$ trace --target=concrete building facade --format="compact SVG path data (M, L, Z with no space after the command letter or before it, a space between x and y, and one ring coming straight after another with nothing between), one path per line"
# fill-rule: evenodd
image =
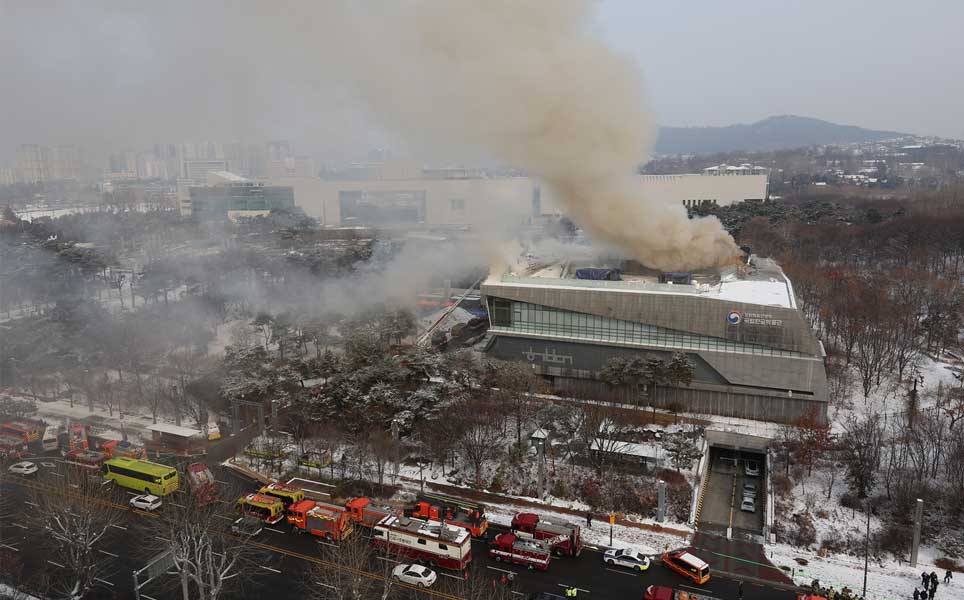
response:
M275 209L290 209L294 207L294 193L292 187L274 186L267 186L262 182L253 181L229 172L220 171L207 174L208 186L192 186L188 188L189 192L192 217L198 219L215 219L220 220L242 216L253 216L267 213Z
M490 318L492 338L486 352L497 358L527 361L558 390L593 396L613 394L597 375L610 358L636 356L666 360L675 352L683 352L694 366L693 383L675 388L657 386L653 395L647 391L642 398L622 397L622 401L680 408L685 411L773 421L788 422L811 413L825 420L827 395L823 348L796 306L791 283L772 261L753 257L751 264L714 275L697 277L691 285L663 284L650 275L627 276L621 281L580 280L564 274L543 277L508 274L489 278L482 286Z
M366 165L341 173L342 178L316 178L297 176L302 193L297 194L298 205L328 226L368 225L383 226L387 224L433 226L477 225L491 219L494 211L511 211L521 219L533 219L564 214L564 208L552 189L535 179L523 176L488 176L477 169L424 169L402 164L390 163L383 165ZM677 175L638 175L643 198L692 206L707 202L724 206L745 201L765 201L768 196L768 176L764 173L752 173L739 176L720 177L709 174ZM281 172L267 180L273 184L290 185ZM290 175L304 175L293 171Z

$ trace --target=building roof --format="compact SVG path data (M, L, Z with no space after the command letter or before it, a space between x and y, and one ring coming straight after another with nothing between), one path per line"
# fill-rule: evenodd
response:
M180 426L162 423L146 426L147 430L186 438L191 437L200 436L204 433L199 430Z
M548 264L532 261L536 268L518 268L516 272L507 272L497 275L492 275L484 282L488 286L509 285L515 287L536 287L552 289L591 288L623 293L665 295L679 295L696 296L724 301L796 309L796 304L791 283L774 261L753 255L748 263L702 273L692 273L692 284L659 283L659 272L638 268L633 271L623 271L619 281L578 279L574 276L577 269L573 261L555 260Z
M659 449L658 445L652 444L642 444L615 440L601 439L594 439L590 445L590 450L598 450L610 453L648 458L656 460L659 454Z

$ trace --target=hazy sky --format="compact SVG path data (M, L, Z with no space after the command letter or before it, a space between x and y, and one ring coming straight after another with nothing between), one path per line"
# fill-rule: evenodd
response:
M353 37L340 22L332 0L295 6L287 2L203 2L127 3L0 0L0 164L9 162L19 143L79 143L94 147L123 147L161 141L289 138L305 151L324 157L352 153L386 140L341 82L351 61ZM888 1L808 0L804 2L738 1L645 2L641 0L603 0L598 3L595 28L616 47L634 56L642 70L657 123L677 125L713 125L753 121L775 114L797 114L877 128L964 138L964 2L949 0Z

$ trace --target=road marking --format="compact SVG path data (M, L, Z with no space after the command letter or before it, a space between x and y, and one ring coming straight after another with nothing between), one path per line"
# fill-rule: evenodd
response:
M63 565L50 560L47 560L48 563L51 564L60 568L67 568Z
M109 526L119 529L127 531L125 530L129 529L125 526L118 525L114 524L112 524Z
M223 515L215 515L219 518L229 521L233 522L235 520L231 518Z
M684 584L679 584L679 586L685 588L701 592L705 591L701 588L695 587Z
M30 528L28 528L28 527L18 523L14 522L13 522L9 524L11 525L25 530Z
M224 485L230 485L229 482L219 480L215 480L216 482L221 484Z
M143 593L140 593L140 597L146 600L158 600L154 598Z
M39 506L35 503L30 501L24 501L24 503L31 506L35 507Z
M336 548L340 547L338 545L326 542L321 540L317 540L317 543L323 545L332 547Z
M59 477L64 477L64 475L58 472L53 472L52 475Z
M605 570L611 572L625 575L636 576L636 573L618 570L607 568L604 567Z
M561 587L568 589L573 589L571 586L559 583L558 586ZM588 589L578 588L573 588L575 589L586 593L591 593Z
M11 546L7 544L0 544L0 548L6 548L17 552L21 551L18 548Z
M396 561L386 557L378 556L378 559L390 562L397 564L401 564L400 563L399 561Z
M445 576L461 581L465 578L462 576L458 576L446 573L439 571L435 572L439 575Z
M185 507L182 505L175 503L172 502L171 504L176 507L184 509Z
M266 530L281 534L283 534L286 532L270 527L264 527Z
M95 577L94 580L108 585L112 587L114 587L113 583L103 579Z
M281 574L281 571L273 568L261 565L260 568L273 572L277 574Z
M511 571L495 567L490 565L486 565L486 568L496 571L508 574L509 573L513 571Z
M139 494L130 491L126 491L127 494L131 496L138 496Z
M48 468L56 468L56 463L50 462L41 462L40 464L45 467Z
M110 556L114 558L118 558L118 555L113 553L102 550L97 550L101 553Z

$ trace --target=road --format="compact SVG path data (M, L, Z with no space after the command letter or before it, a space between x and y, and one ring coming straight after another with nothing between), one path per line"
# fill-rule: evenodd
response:
M641 600L645 586L653 584L696 591L725 600L738 599L738 582L717 573L706 585L697 588L655 561L647 572L640 574L604 566L601 551L587 548L579 558L555 558L548 572L530 572L515 566L508 566L489 559L485 541L474 541L470 576L487 582L500 579L506 571L516 572L514 590L521 599L525 594L545 591L561 595L563 586L573 585L580 589L579 597L621 600ZM266 551L262 571L253 586L246 587L244 597L297 598L303 596L303 581L311 561L320 561L322 547L318 538L290 533L284 524L266 529L253 541ZM138 527L151 516L124 510L120 521L98 550L112 559L113 572L103 577L102 588L94 595L98 598L133 598L132 571L146 564L148 553L139 541ZM29 571L58 568L46 559L31 540L35 533L25 527L17 512L4 516L0 529L0 548L16 552ZM11 495L20 510L32 510L28 504L31 493L56 481L54 462L40 458L37 463L46 462L36 478L4 477L2 493ZM796 597L792 592L748 582L743 585L743 598L747 600L789 600ZM252 484L230 470L214 467L216 479L227 483L252 488ZM144 590L150 600L175 600L178 596L153 582ZM455 580L462 574L441 571L444 575L436 586L440 591L457 589ZM119 488L114 491L116 505L123 508L128 492ZM426 592L403 591L402 597L429 597ZM178 502L178 497L167 497L164 502ZM225 513L230 516L230 504L225 503ZM492 526L496 533L503 531L500 527Z

